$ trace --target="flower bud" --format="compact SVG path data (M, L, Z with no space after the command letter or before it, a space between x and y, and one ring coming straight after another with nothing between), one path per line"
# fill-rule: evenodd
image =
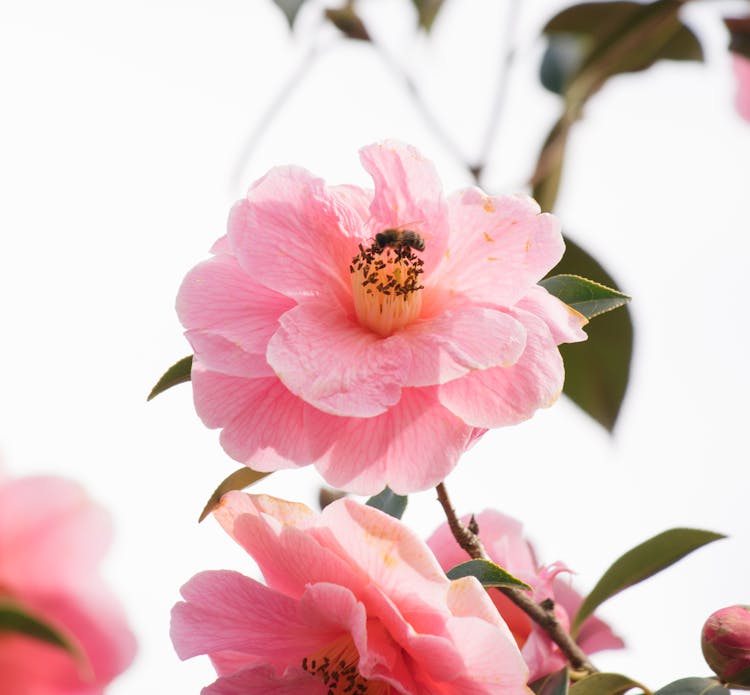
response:
M701 644L704 657L711 668L722 682L740 685L750 685L750 606L736 605L718 610L709 617L703 627Z

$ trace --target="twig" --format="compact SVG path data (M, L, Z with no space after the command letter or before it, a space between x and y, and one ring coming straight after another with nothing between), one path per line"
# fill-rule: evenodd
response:
M522 590L509 587L497 588L543 629L566 657L574 670L595 673L597 670L571 636L558 622L554 613L554 605L548 608L538 604ZM470 530L458 517L450 501L444 483L439 483L436 488L438 500L443 508L450 528L458 544L474 559L490 559L479 537Z

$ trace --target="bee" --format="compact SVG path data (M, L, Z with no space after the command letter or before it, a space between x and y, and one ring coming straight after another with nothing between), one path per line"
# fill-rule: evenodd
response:
M408 229L398 228L388 228L376 234L375 239L376 244L382 249L389 247L395 248L398 247L409 247L418 251L424 251L425 247L424 239L416 232Z

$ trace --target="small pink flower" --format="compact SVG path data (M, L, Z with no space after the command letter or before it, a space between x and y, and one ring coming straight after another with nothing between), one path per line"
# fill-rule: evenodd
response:
M542 568L537 562L532 548L522 535L522 524L516 520L493 510L487 510L476 516L480 537L491 559L532 587L534 598L538 603L550 598L554 602L556 616L565 629L569 629L570 621L583 600L559 575L569 571L561 562ZM508 625L530 670L531 682L563 667L566 661L557 647L541 628L499 591L491 590L489 595ZM622 648L624 644L603 621L593 616L584 622L577 639L578 644L587 654L606 649ZM468 559L465 552L458 546L448 527L445 523L428 539L428 545L446 571ZM463 521L468 524L468 517Z
M207 426L222 428L221 443L230 456L259 471L314 464L330 485L364 494L378 493L386 484L399 494L424 489L442 481L479 430L518 423L556 400L565 378L558 343L585 340L584 319L536 284L561 258L564 246L557 221L526 196L491 197L472 187L444 198L434 167L410 146L387 142L362 149L361 161L374 181L374 191L351 186L330 186L301 168L275 168L257 182L231 212L227 232L213 247L214 256L190 271L180 288L176 308L194 352L192 379L196 410Z
M525 686L527 670L513 638L479 583L472 577L450 582L425 544L403 524L381 512L348 499L337 500L317 516L305 506L265 496L227 492L214 516L259 565L267 586L232 571L202 572L181 588L184 599L172 611L172 640L181 659L208 653L221 677L202 691L204 695L303 694L437 695L530 694Z
M736 107L740 115L745 119L750 121L750 59L738 53L732 54L733 66L737 82Z
M53 477L31 477L0 481L0 601L9 601L54 627L82 653L78 659L61 648L15 633L0 633L0 692L15 695L100 695L110 681L130 664L135 652L135 642L119 606L98 574L98 566L110 542L109 518L104 510L93 503L76 483Z

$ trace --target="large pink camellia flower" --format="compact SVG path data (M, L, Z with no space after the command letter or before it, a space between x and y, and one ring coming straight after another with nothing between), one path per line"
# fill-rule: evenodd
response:
M318 516L302 504L230 491L214 513L219 522L256 561L265 577L267 586L230 570L199 573L182 588L183 601L172 610L172 640L181 659L209 653L220 677L202 691L203 695L336 695L350 694L389 695L530 695L525 685L528 671L508 629L479 583L472 577L450 582L423 541L397 520L377 510L344 498L331 504Z
M109 518L105 511L91 501L76 483L53 477L29 477L0 481L0 603L10 603L55 628L80 653L76 657L59 647L13 632L0 632L0 693L10 695L100 695L110 681L130 664L135 652L135 642L119 606L98 574L98 566L110 540Z
M554 602L556 616L565 629L569 629L570 621L583 600L559 574L570 571L559 562L544 568L538 565L532 548L522 535L522 524L516 520L493 510L487 510L476 516L480 537L491 559L496 563L527 583L533 590L533 597L538 603L550 598ZM512 632L530 670L530 682L563 667L567 661L544 631L499 591L490 590L490 596ZM588 654L605 649L623 648L624 644L602 620L592 616L584 622L577 638L578 645ZM445 523L426 542L446 570L468 560L466 553L459 546ZM463 521L468 524L468 517Z
M194 351L192 379L196 409L207 426L223 428L220 442L232 457L259 471L314 464L330 485L372 495L388 485L399 494L424 489L442 481L478 430L518 423L557 399L565 379L558 343L583 340L585 319L536 284L561 258L564 248L557 221L526 196L491 197L472 187L444 198L434 167L410 146L387 142L363 148L360 159L374 181L374 191L351 186L329 186L300 167L275 168L255 184L229 215L228 233L213 246L214 256L189 272L178 294L177 310Z

